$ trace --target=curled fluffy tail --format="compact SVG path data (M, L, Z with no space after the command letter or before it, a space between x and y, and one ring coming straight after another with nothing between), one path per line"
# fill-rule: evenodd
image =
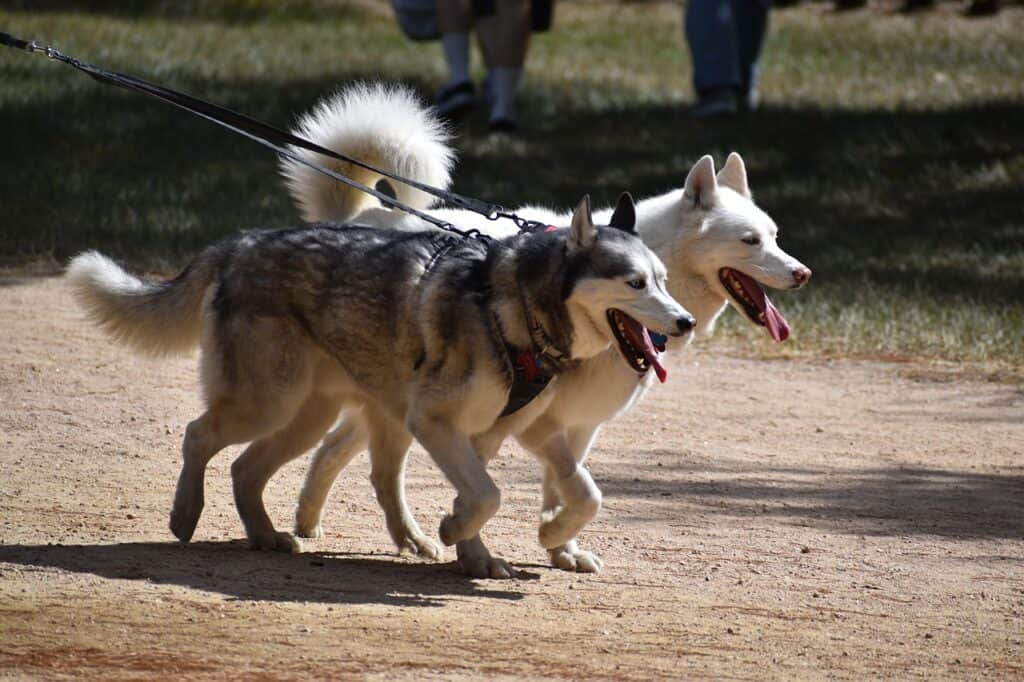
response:
M450 136L443 122L430 110L423 106L415 94L404 86L377 84L358 84L349 87L320 102L312 111L301 118L293 132L323 147L406 177L440 188L448 188L455 153L448 145ZM288 187L306 222L346 221L368 208L381 206L376 199L290 159L284 159L280 166ZM304 150L293 149L300 157L341 173L367 186L374 187L381 178L380 174ZM433 202L432 196L397 182L390 181L398 200L419 209L429 208Z
M75 299L91 319L118 341L146 353L155 355L186 352L198 343L201 329L201 307L204 294L213 279L215 268L206 252L174 279L165 281L145 281L127 272L111 260L95 251L88 251L74 258L64 273Z

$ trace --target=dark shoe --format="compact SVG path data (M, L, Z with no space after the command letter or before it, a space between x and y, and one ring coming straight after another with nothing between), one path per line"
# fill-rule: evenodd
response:
M476 105L476 98L475 89L472 83L468 81L446 86L438 91L435 101L435 107L440 116L456 118L470 110Z
M698 101L690 110L691 115L697 118L731 115L737 113L739 106L737 94L732 88L722 88L707 92L701 95Z
M997 15L1001 8L1001 4L1000 0L974 0L966 11L967 16L976 17Z
M899 12L906 14L922 11L929 10L933 8L935 4L934 0L904 0L904 1L900 8Z
M514 135L519 132L519 125L513 120L505 118L498 118L490 121L489 124L489 129L491 133Z

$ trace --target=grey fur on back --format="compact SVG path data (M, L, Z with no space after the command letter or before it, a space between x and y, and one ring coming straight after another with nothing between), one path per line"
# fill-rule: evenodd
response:
M434 231L417 233L351 226L317 224L294 229L250 232L227 239L213 247L221 256L211 304L220 344L230 343L234 335L226 333L230 320L251 316L285 318L325 351L368 393L384 399L400 393L400 385L414 380L414 367L435 381L457 384L479 370L480 350L485 348L496 372L506 372L504 340L528 348L530 340L521 306L527 305L560 347L569 349L574 335L565 301L580 276L615 276L622 265L616 257L618 248L569 253L566 230L486 242L459 238ZM599 229L599 238L626 249L636 239L617 229ZM496 334L495 315L504 310L500 332L505 338ZM232 355L222 347L225 362Z

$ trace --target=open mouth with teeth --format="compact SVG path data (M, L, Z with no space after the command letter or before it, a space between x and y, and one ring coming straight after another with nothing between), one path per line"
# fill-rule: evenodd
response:
M752 323L766 328L773 339L777 342L784 342L790 334L790 326L783 316L768 298L761 286L751 277L734 269L726 267L719 270L719 278L731 297L738 303Z
M618 342L619 350L629 366L639 374L644 374L652 367L656 373L660 382L665 383L668 373L660 361L660 355L665 349L663 338L658 334L659 342L655 343L647 329L633 318L618 309L608 309L607 314L608 321L614 336Z

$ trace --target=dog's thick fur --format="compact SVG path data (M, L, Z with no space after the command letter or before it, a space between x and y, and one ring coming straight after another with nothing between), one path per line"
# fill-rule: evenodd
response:
M788 326L755 283L782 289L799 288L810 278L810 270L778 247L775 222L753 203L743 160L734 152L716 175L712 157L704 156L692 167L681 188L638 203L638 232L669 268L669 292L697 317L697 333L710 334L721 312L730 304L754 324L763 326L780 342L789 334ZM601 505L601 494L582 464L600 425L631 408L652 383L651 371L638 379L611 348L564 374L545 393L545 406L498 420L490 430L473 438L478 452L492 458L505 436L513 435L545 464L543 510L539 536L554 565L567 570L596 571L602 566L599 557L579 547L574 536L593 518ZM365 87L340 93L320 104L313 118L303 122L299 129L320 144L350 155L356 149L385 169L425 167L428 160L411 161L410 155L431 145L445 146L447 140L412 97L389 90ZM305 537L320 537L322 512L331 483L353 456L367 446L367 430L372 431L373 415L349 413L318 449L301 494L296 516L296 532ZM423 229L427 225L415 217L369 204L357 193L340 186L318 196L316 186L302 184L295 172L300 168L285 161L285 171L306 220L358 218L360 222L404 229ZM441 550L419 530L400 493L402 480L383 480L374 473L373 481L393 538L400 549L436 557ZM459 560L472 575L499 577L511 574L508 565L491 555L478 537L458 544ZM463 211L436 208L430 212L463 227L498 235L513 233L515 228ZM525 217L558 225L566 216L540 207L524 207L516 211ZM361 113L387 107L390 116L368 123ZM392 142L398 133L417 142L416 147L396 149ZM386 456L370 446L374 472ZM422 194L409 203L427 210L430 200ZM669 348L683 348L690 336L670 339ZM429 175L431 183L447 187L448 176ZM390 471L401 472L403 463L388 462ZM739 277L746 283L747 301L737 285ZM372 184L380 178L370 173L362 181ZM596 214L607 219L610 208ZM450 152L438 157L448 163Z
M181 351L199 343L206 412L188 426L182 448L183 463L170 520L172 532L183 541L191 539L204 505L204 475L208 460L227 445L252 442L231 467L236 505L251 543L257 548L293 551L300 546L293 534L276 531L264 507L261 493L281 465L315 445L335 422L342 406L366 414L367 437L375 453L374 480L388 481L400 500L401 463L413 437L420 440L458 492L453 512L442 521L440 535L445 544L471 540L498 507L499 495L469 437L491 428L506 404L512 376L508 348L532 348L538 323L546 341L565 355L564 367L604 352L617 339L608 321L608 309L620 310L638 323L665 334L680 335L693 319L664 291L665 268L635 235L633 202L625 197L608 227L594 227L587 199L580 204L568 229L489 242L469 240L436 231L414 233L376 228L319 224L288 230L247 232L206 248L175 280L141 281L95 251L75 257L65 274L74 294L92 318L115 338L151 354ZM641 290L628 285L639 278L650 284ZM543 410L542 398L528 407Z

